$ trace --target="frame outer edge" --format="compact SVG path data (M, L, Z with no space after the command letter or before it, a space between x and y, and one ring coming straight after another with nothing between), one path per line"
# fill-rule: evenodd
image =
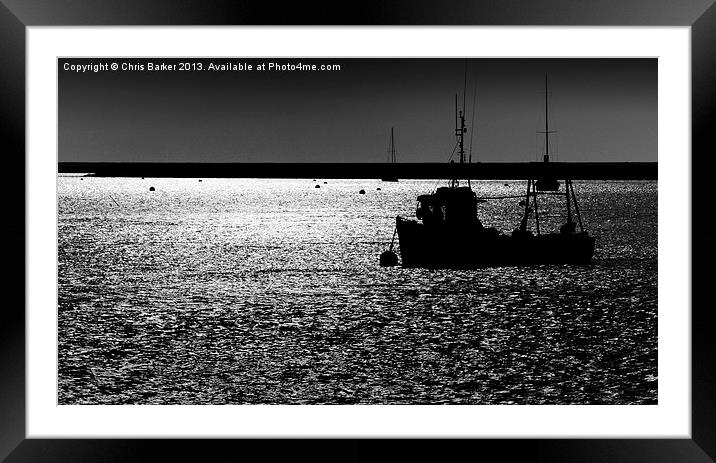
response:
M158 25L391 25L483 25L636 26L674 25L689 26L712 4L713 0L585 0L455 0L445 3L434 0L349 0L338 8L336 2L329 0L312 0L301 2L268 2L260 0L182 0L178 9L176 0L0 0L11 8L24 24L29 26L52 25L113 25L117 26Z
M716 142L708 121L715 115L716 95L716 5L711 1L710 6L692 25L692 188L694 212L709 206L704 198L708 198L708 173L716 172ZM0 2L0 88L2 99L0 106L0 132L8 159L23 160L22 177L24 182L25 136L25 26L6 5L7 0ZM25 359L24 290L21 304L7 305L0 329L0 373L2 393L0 397L0 461L25 439L25 363L16 359ZM692 310L693 335L692 340L693 361L692 378L692 440L712 459L716 453L716 429L713 418L716 414L716 344L709 335L713 316L708 307L702 305L700 310ZM705 273L693 272L692 283L694 302L701 295L714 272L705 267L708 258L716 257L713 244L694 235L691 249L699 248L706 252L693 254L693 269L701 268ZM113 24L105 18L98 18L90 12L75 11L69 14L69 18L59 19L56 24ZM30 14L21 7L17 14L33 23L52 24L53 20L48 18L36 1L27 0L36 11ZM20 227L25 240L24 201L21 212L19 200L8 205L11 217L24 217ZM425 9L421 14L407 16L393 23L420 24L420 17L426 14ZM645 19L642 25L679 24L680 20L670 21ZM376 23L388 23L393 15L383 10L384 19L376 18ZM616 13L613 22L619 24L635 23L629 20L618 19ZM580 25L585 19L572 18L567 24ZM25 277L25 263L22 272L14 272L15 278ZM175 23L186 23L184 17L173 17ZM260 23L255 16L249 14L249 22ZM443 17L436 22L446 24L453 22ZM475 23L476 17L472 14L465 23ZM138 19L124 24L138 24L143 21ZM197 9L193 8L185 14L195 14ZM211 18L204 16L204 21L211 24ZM649 8L646 3L642 5L646 12ZM544 23L538 19L533 24ZM161 7L153 11L160 13Z
M708 222L698 222L694 219L703 218L712 207L709 200L712 187L712 176L716 171L716 142L713 122L716 118L716 2L692 25L692 167L692 265L692 439L712 458L716 458L716 338L713 334L714 325L713 297L705 293L712 286L714 276L713 263L716 258L716 249L713 242L714 233L711 228L702 229ZM700 228L702 233L693 233Z
M23 244L7 242L14 252L23 253L22 263L17 266L7 266L9 277L5 286L7 295L20 293L20 301L14 300L3 305L0 326L0 418L0 460L4 459L25 437L25 258L24 254L26 245L25 206L25 53L26 46L25 26L4 4L0 4L0 136L3 158L9 176L22 179L22 202L15 193L5 202L7 222L5 228L14 232L14 241L20 236Z

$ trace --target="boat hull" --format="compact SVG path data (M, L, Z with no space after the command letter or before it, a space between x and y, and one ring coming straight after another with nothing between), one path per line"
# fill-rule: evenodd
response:
M535 183L535 187L537 191L559 191L560 185L559 181L553 178L540 178Z
M498 234L496 230L477 227L427 227L421 222L396 217L396 223L402 267L443 268L468 268L498 266L514 266L552 264L586 265L590 263L594 252L595 239L586 233L533 235L529 234L514 234L510 236Z

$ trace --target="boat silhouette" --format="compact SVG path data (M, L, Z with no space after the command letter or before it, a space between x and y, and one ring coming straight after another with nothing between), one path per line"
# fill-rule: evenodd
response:
M387 171L385 175L381 179L382 181L391 182L399 182L398 178L394 175L393 171L395 167L396 161L396 154L394 136L394 129L395 128L391 127L391 132L389 145L388 152L389 158L389 163L392 169L391 171Z
M393 245L397 234L402 266L428 268L469 268L489 266L507 266L549 264L589 264L593 256L595 241L584 229L571 179L565 179L565 193L539 190L536 179L528 179L525 194L487 197L479 198L472 189L470 179L465 182L458 179L459 165L466 163L463 139L466 132L464 104L462 110L458 111L456 98L456 133L459 158L459 164L454 163L453 175L448 185L440 187L430 194L419 195L415 220L397 216L391 248L380 255L381 266L398 265L397 255L393 251ZM518 226L510 234L506 234L493 227L484 227L478 216L478 205L481 200L509 200L524 199L524 212ZM541 233L538 200L540 195L557 195L565 197L566 211L566 221L555 233ZM531 217L534 217L535 233L528 227Z

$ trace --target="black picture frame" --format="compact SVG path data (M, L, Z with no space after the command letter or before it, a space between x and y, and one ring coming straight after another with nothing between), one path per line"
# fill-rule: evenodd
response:
M709 265L716 256L707 218L713 209L707 196L708 176L716 171L716 141L711 124L716 110L716 7L713 0L503 0L455 0L449 3L430 0L319 2L296 2L284 4L262 1L232 0L114 0L0 0L0 130L5 163L9 163L5 177L25 177L25 76L26 26L195 25L520 25L691 26L692 38L692 248L699 251L692 254L692 306L678 308L692 313L692 439L476 439L454 440L290 440L271 442L267 440L25 439L25 303L4 303L0 325L0 457L8 462L33 461L131 461L204 459L227 454L231 459L252 458L255 451L263 459L304 459L337 461L387 458L456 460L461 459L602 462L638 461L643 462L707 462L716 459L716 339L711 333L716 317L705 293L713 272ZM6 201L7 229L18 230L26 241L24 189L22 201ZM25 272L6 266L12 272L5 294L24 283ZM11 249L21 248L10 242Z

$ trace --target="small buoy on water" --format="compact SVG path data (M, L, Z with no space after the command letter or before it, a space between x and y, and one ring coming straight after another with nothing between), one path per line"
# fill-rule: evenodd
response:
M329 182L325 181L322 183L326 184Z
M200 182L202 182L202 179L197 180Z
M317 181L315 180L317 179L313 179L313 182Z
M380 191L381 191L381 188L379 187L375 190Z
M362 188L359 192L359 194L365 194L365 190L363 189Z
M504 186L508 186L509 184L508 183L504 183Z
M393 266L397 265L398 261L397 255L392 251L387 250L380 254L380 265L384 267L389 266Z
M149 189L149 191L155 191L155 187L151 186Z
M81 176L80 180L84 180L83 176L82 178Z
M315 188L320 188L320 185L316 184L318 185L315 185Z

